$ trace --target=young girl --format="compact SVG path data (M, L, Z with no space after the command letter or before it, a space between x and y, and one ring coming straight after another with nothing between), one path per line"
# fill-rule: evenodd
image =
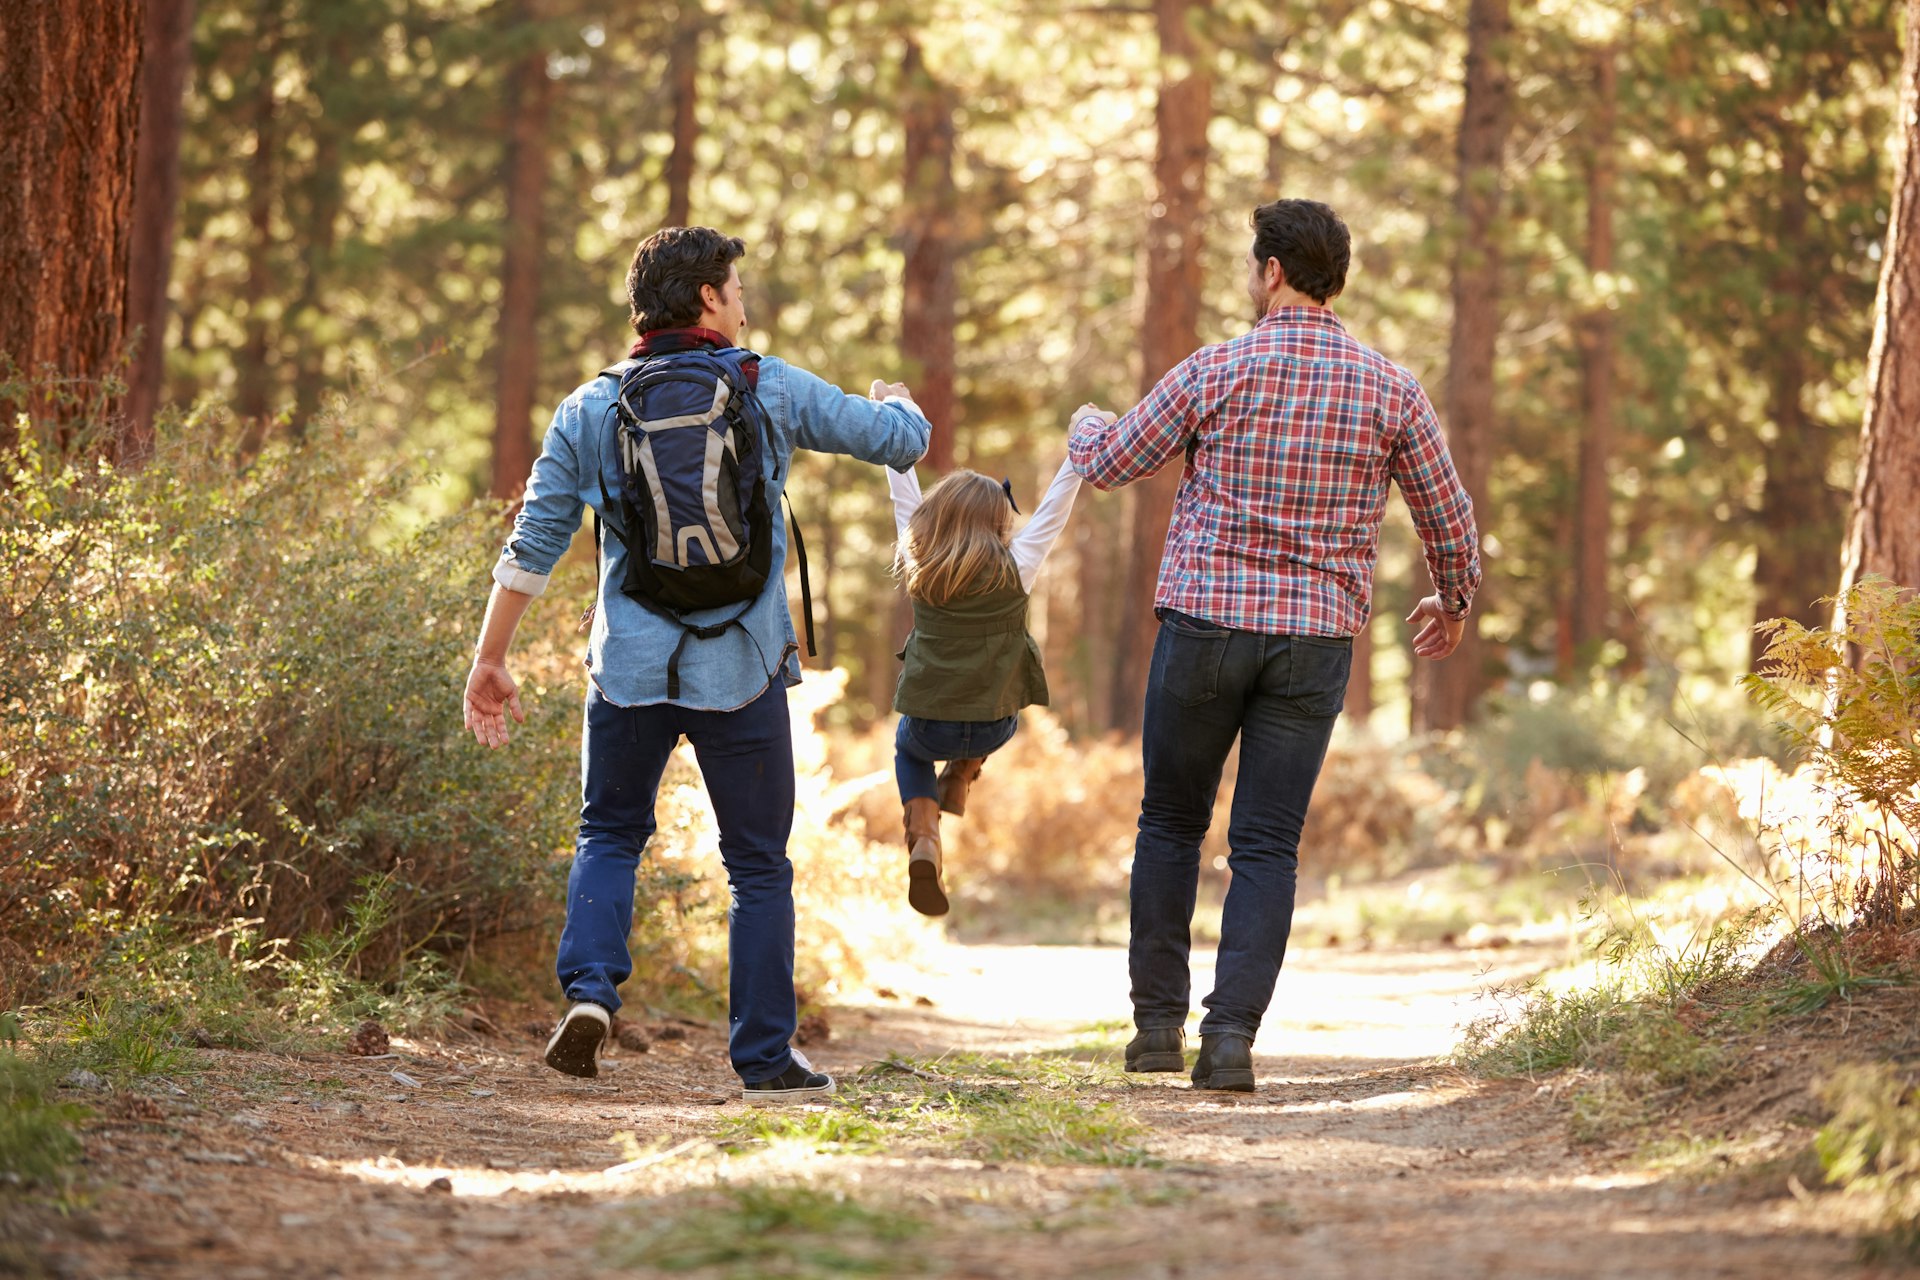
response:
M913 470L888 472L898 538L895 568L913 605L914 627L900 656L905 663L892 705L902 716L896 732L896 776L904 808L905 839L909 850L909 903L922 914L939 917L950 909L941 877L940 811L963 815L969 787L988 755L1012 739L1020 708L1049 702L1038 648L1026 629L1029 593L1040 567L1066 523L1081 482L1068 463L1063 463L1034 514L1017 536L1012 536L1013 501L1010 487L964 468L946 476L923 499ZM1099 412L1086 405L1075 416ZM937 777L933 765L947 762Z

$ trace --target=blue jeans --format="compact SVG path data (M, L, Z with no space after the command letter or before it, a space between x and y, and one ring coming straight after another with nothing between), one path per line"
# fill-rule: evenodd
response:
M785 685L776 678L755 701L733 711L697 710L666 704L625 707L608 702L593 685L587 697L582 752L583 804L568 890L566 920L558 951L556 973L569 1000L619 1009L618 987L632 972L629 945L638 861L656 828L654 806L660 778L682 734L691 742L717 818L720 851L728 878L730 1059L734 1068L749 1084L771 1079L787 1069L797 1017L793 979L795 916L787 844L793 817L795 778Z
M1190 1004L1190 927L1196 895L1201 843L1208 830L1225 760L1238 737L1240 754L1229 829L1231 879L1224 906L1214 988L1200 1032L1256 1036L1284 958L1294 906L1298 845L1308 806L1344 696L1352 657L1351 640L1236 631L1165 610L1151 659L1143 731L1145 787L1132 871L1129 964L1136 1026L1143 1030L1183 1027Z
M949 760L983 758L1008 743L1017 729L1018 714L998 720L983 722L928 720L903 715L896 729L895 779L903 802L917 798L937 798L936 763Z

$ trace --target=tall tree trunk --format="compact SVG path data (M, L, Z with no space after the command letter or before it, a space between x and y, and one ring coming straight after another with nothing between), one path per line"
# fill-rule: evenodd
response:
M134 223L130 259L128 317L141 334L130 374L119 451L122 464L139 465L151 455L153 420L159 402L165 362L174 223L179 193L179 155L185 91L191 60L193 0L148 0L140 94L140 118L134 186Z
M1146 317L1142 340L1142 396L1198 345L1199 307L1204 285L1201 275L1212 81L1192 28L1208 11L1208 0L1155 0L1162 80L1156 105L1155 196L1147 227ZM1131 733L1139 730L1150 654L1157 627L1152 608L1160 565L1181 470L1174 465L1134 487L1132 533L1123 591L1111 704L1111 726Z
M1489 475L1495 431L1493 367L1500 320L1498 291L1501 259L1497 227L1503 184L1503 153L1511 124L1510 83L1504 62L1510 19L1508 0L1471 0L1468 15L1465 89L1458 142L1456 208L1460 237L1453 264L1453 315L1445 403L1448 442L1483 538L1490 528ZM1490 572L1457 650L1444 662L1415 661L1423 695L1417 700L1424 729L1442 730L1460 726L1470 717L1485 682L1486 651L1477 625L1492 584Z
M1612 527L1609 470L1612 449L1615 353L1613 313L1609 305L1614 252L1613 213L1616 173L1614 136L1617 110L1617 54L1612 44L1595 51L1595 91L1588 164L1587 270L1599 295L1578 322L1578 339L1582 362L1583 431L1580 446L1573 533L1574 551L1569 626L1573 662L1578 666L1592 664L1608 635L1610 611L1609 554Z
M111 373L126 337L127 292L145 4L140 0L84 0L58 5L39 0L0 0L0 120L7 140L0 147L0 347L0 355L34 378L50 371L62 379L94 384ZM36 390L29 410L51 428L51 437L65 447L86 410L60 403L76 390L70 385L57 397L52 386ZM97 387L92 389L93 409L102 407Z
M1841 585L1844 589L1875 573L1909 589L1920 589L1920 431L1920 0L1908 0L1905 49L1894 135L1899 141L1888 230L1878 289L1876 324L1869 362L1868 391Z
M1372 714L1375 702L1372 665L1373 657L1373 640L1370 623L1354 636L1349 680L1343 710L1348 717L1364 726Z
M242 429L237 453L243 459L256 455L264 440L272 411L273 372L270 362L271 333L266 313L272 273L273 225L278 139L276 72L279 53L279 20L277 11L270 5L263 13L256 64L257 79L253 89L253 152L247 164L249 233L246 252L247 276L242 295L245 302L245 337L237 377L236 408Z
M697 74L702 29L700 5L683 3L679 8L669 49L668 77L673 110L672 147L667 166L668 205L665 226L688 226L691 218L691 188L695 165L695 149L698 135L697 106L698 81Z
M555 82L547 75L547 50L535 47L514 68L509 98L511 115L506 160L506 217L501 306L497 326L496 419L493 438L492 497L516 499L525 488L535 458L533 416L537 388L539 287L544 245L544 197L549 167L549 126Z
M1829 620L1814 602L1832 591L1840 568L1841 511L1827 476L1833 433L1807 413L1803 400L1808 377L1809 280L1804 269L1802 252L1811 213L1807 190L1805 142L1790 121L1783 121L1782 180L1775 245L1781 261L1769 284L1773 311L1767 325L1768 341L1764 353L1769 415L1776 430L1764 453L1765 473L1757 531L1755 622L1787 616L1813 627ZM1757 666L1766 648L1763 637L1753 635L1749 660Z
M905 191L903 233L905 246L901 338L907 381L933 429L926 462L939 475L951 471L955 463L955 402L956 243L953 209L953 152L955 140L952 93L927 69L917 42L907 39L903 64Z
M327 378L327 350L334 344L326 340L327 310L325 303L345 197L342 150L352 131L346 111L353 43L359 33L346 30L342 18L317 7L311 11L315 24L309 45L310 77L318 109L311 123L313 150L310 170L299 187L304 198L304 224L296 227L303 267L300 292L285 317L296 347L291 434L300 440L318 413Z

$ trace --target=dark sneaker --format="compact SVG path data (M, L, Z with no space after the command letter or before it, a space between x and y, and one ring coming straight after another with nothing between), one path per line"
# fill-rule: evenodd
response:
M544 1060L547 1065L566 1074L582 1078L594 1078L598 1075L597 1058L609 1031L611 1016L608 1010L596 1004L583 1002L572 1005L547 1044Z
M1128 1044L1125 1051L1125 1070L1129 1072L1178 1072L1184 1069L1184 1028L1172 1028L1140 1031Z
M1255 1079L1251 1061L1251 1047L1249 1038L1234 1034L1201 1035L1201 1051L1192 1072L1193 1087L1197 1089L1254 1092Z
M835 1080L829 1075L814 1071L805 1057L795 1049L792 1053L792 1061L782 1074L766 1081L743 1083L743 1100L754 1105L775 1105L816 1101L835 1092Z

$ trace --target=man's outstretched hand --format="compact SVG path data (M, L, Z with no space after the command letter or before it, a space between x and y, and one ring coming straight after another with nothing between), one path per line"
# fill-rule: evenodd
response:
M495 749L506 744L510 737L506 714L510 712L514 720L524 724L525 718L518 696L516 683L503 665L476 660L469 675L464 697L464 725L474 733L479 744Z
M1413 650L1417 656L1436 660L1448 657L1459 644L1465 629L1465 620L1448 618L1438 595L1431 595L1421 600L1406 620L1410 623L1425 620L1413 639Z
M1117 420L1117 415L1101 408L1095 404L1089 402L1082 405L1072 413L1070 423L1076 428L1084 419L1099 419L1109 426Z
M891 396L898 397L914 404L913 395L905 383L891 383L875 378L870 387L869 398L875 400L883 400Z

